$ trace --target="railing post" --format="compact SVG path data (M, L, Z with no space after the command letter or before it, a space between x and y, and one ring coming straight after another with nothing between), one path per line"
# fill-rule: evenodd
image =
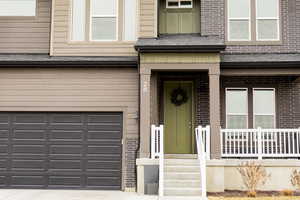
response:
M155 155L156 153L155 149L156 147L156 143L155 139L156 141L155 130L155 125L151 125L151 159L155 159Z
M164 126L162 125L161 124L159 129L160 131L160 139L159 143L160 148L159 155L159 196L164 196Z
M209 160L211 159L210 148L211 137L210 130L210 126L208 126L210 125L206 126L206 142L205 140L206 147L206 159Z
M263 152L262 145L263 140L262 135L262 131L261 127L258 127L257 129L258 139L257 137L258 147L258 159L261 160L262 160L262 156Z

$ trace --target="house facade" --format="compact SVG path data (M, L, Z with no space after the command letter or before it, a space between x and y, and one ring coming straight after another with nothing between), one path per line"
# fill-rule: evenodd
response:
M294 0L73 0L27 0L23 2L16 0L0 0L0 118L1 122L0 151L0 185L4 188L63 188L120 190L150 193L157 190L159 178L159 159L153 158L153 138L151 125L163 125L163 150L168 168L176 170L167 175L165 194L184 195L176 192L186 184L191 187L181 191L198 195L198 181L190 179L174 185L175 181L186 175L177 169L185 162L192 165L186 172L197 179L198 175L195 156L199 152L195 130L199 126L208 127L205 137L205 150L207 157L207 191L221 192L227 189L241 189L240 179L230 181L230 177L236 176L234 169L241 161L256 158L277 158L260 161L276 174L264 190L280 190L290 187L287 173L300 166L297 160L300 156L300 77L300 0ZM282 187L277 182L283 174L287 175Z

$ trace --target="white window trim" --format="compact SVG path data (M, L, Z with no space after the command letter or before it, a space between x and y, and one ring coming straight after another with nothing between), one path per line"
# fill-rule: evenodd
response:
M90 17L89 32L89 41L96 42L114 42L118 41L119 35L119 0L115 0L116 2L116 15L92 15L92 4L91 2L90 4L90 9L89 7L90 14L89 19ZM93 17L99 17L106 18L115 17L116 19L116 38L113 40L93 40L92 37L92 21ZM91 0L92 3L92 1L94 0Z
M228 38L227 36L228 41L250 41L252 40L251 31L251 0L247 0L249 1L249 17L247 18L240 17L242 18L229 17L229 5L228 1L230 0L227 0L227 32ZM232 20L248 20L249 24L249 35L248 39L231 39L230 34L230 21Z
M259 41L279 41L280 39L280 14L279 10L280 6L280 2L281 1L277 0L277 17L258 17L257 14L258 16L257 10L258 12L258 5L257 1L259 0L255 0L255 18L256 34L256 40ZM278 34L276 39L259 39L258 36L258 21L260 20L277 20L277 30Z
M226 129L228 126L228 115L240 115L245 116L247 117L246 124L246 129L248 129L249 125L249 112L248 105L249 107L248 96L248 88L238 88L232 87L234 88L226 88L225 91L225 111ZM227 91L229 90L242 90L246 91L247 95L247 109L246 114L244 113L228 113L227 110Z
M173 9L188 8L193 8L193 0L166 0L166 8L169 9ZM181 6L181 1L190 1L191 2L191 6ZM168 2L178 2L178 6L176 7L168 6Z
M274 116L274 128L275 130L277 126L276 125L276 118L277 120L276 115L277 115L276 112L276 89L274 88L254 88L252 89L253 107L253 127L255 128L256 126L255 121L255 117L256 115L254 109L255 100L254 95L254 91L257 90L272 90L274 93L274 98L273 96L274 100L273 98L274 102L274 114L259 114L257 115L270 116Z

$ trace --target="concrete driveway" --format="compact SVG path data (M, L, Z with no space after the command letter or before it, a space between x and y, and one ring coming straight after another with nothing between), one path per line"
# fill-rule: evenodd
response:
M112 191L78 190L27 190L5 189L0 189L0 200L158 200L158 196L142 196L135 193L122 192L118 191Z

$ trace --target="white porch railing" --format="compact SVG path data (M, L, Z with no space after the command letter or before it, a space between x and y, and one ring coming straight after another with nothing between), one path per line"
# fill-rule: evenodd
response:
M205 152L205 148L206 148L204 137L205 133L209 132L210 131L210 127L208 125L205 129L201 126L200 126L195 129L196 139L197 151L198 155L198 159L200 163L200 167L201 183L201 195L202 199L206 199L207 197L206 178L206 162L207 156Z
M251 157L260 159L265 158L285 158L300 157L300 129L264 129L258 128L256 129L222 129L221 132L222 157Z
M164 196L164 130L163 125L158 126L152 125L151 128L151 157L152 159L159 158L159 196Z

